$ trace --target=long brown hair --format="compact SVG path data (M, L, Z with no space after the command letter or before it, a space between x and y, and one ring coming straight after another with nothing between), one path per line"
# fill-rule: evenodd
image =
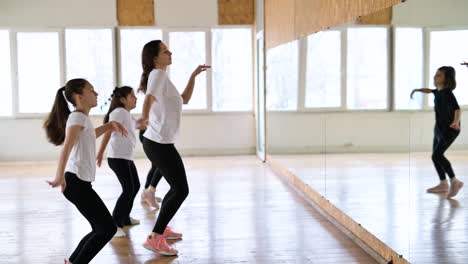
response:
M68 106L67 101L71 103L74 107L76 104L73 94L82 94L85 87L88 81L84 79L72 79L67 82L65 86L60 88L56 93L54 103L50 112L46 120L43 125L47 135L48 141L55 145L60 145L64 142L65 136L66 123L69 116L71 112Z
M144 45L142 52L142 64L143 72L141 76L140 83L140 85L138 89L138 92L142 92L146 94L148 78L151 71L155 68L154 61L154 57L155 57L159 56L160 46L162 42L161 40L153 40Z
M105 115L103 123L107 123L109 120L110 113L114 110L119 107L125 107L123 103L121 102L121 98L125 98L126 97L132 92L133 88L128 86L123 86L121 87L116 87L113 91L110 101L111 101L109 109L106 115Z

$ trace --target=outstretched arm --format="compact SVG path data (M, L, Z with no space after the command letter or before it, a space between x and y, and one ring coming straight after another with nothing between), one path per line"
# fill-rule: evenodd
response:
M210 68L211 68L211 66L203 65L199 65L194 71L191 75L188 82L186 87L181 96L182 96L183 100L183 104L188 104L192 96L194 88L195 83L195 79L201 72L205 71Z
M95 129L96 138L98 138L103 134L109 131L116 131L120 133L124 136L128 136L126 135L128 134L125 128L119 123L115 121L111 121L107 123L96 128Z
M422 92L428 94L428 93L432 93L432 90L428 88L422 88L420 89L414 89L411 93L410 97L413 98L414 93L417 92Z

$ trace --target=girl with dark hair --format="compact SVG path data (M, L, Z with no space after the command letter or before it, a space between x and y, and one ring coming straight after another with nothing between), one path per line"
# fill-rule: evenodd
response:
M434 93L435 115L436 122L434 130L434 134L432 160L440 179L440 184L426 190L430 193L448 193L446 197L451 198L456 196L460 189L463 187L464 183L457 179L450 163L444 155L445 152L455 140L460 133L461 110L452 91L456 88L455 69L449 66L443 66L438 69L434 77L434 84L438 89L431 89L425 88L412 90L411 99L415 92ZM446 179L446 173L450 179L450 189Z
M133 161L136 141L136 135L135 131L139 126L136 121L130 113L131 110L135 108L137 99L132 88L128 86L124 86L120 88L115 88L111 96L111 101L109 109L104 118L104 124L112 121L119 122L125 128L128 133L126 137L114 132L107 132L104 136L97 154L97 164L100 168L102 162L104 150L108 144L107 159L109 166L115 173L122 187L122 192L117 201L112 214L118 229L114 237L122 237L126 235L123 229L124 226L140 224L139 220L130 217L130 213L132 209L134 200L139 190L140 186L137 170Z
M63 145L56 173L55 180L46 182L53 187L60 186L65 197L76 206L79 211L90 223L92 231L83 238L69 258L65 263L72 263L76 264L89 263L113 236L117 229L111 216L104 203L92 187L91 182L95 180L95 144L96 138L108 131L117 131L125 136L128 132L118 122L112 121L95 129L89 117L89 110L97 105L97 94L91 84L83 79L72 79L57 91L52 109L44 125L48 140L55 145ZM76 108L75 112L70 112L67 101Z
M195 85L195 78L202 72L211 67L204 65L198 66L191 75L184 92L180 94L167 75L166 70L172 61L170 52L166 45L159 40L148 42L144 47L142 53L142 63L143 71L139 90L146 94L141 119L143 124L149 124L143 136L143 149L155 168L159 168L162 174L170 186L170 189L163 199L160 212L151 234L147 237L144 247L150 250L166 255L175 255L179 252L168 245L166 239L182 239L182 234L173 232L167 225L176 213L189 193L186 174L183 162L174 144L178 136L182 109L182 104L186 104L190 101Z

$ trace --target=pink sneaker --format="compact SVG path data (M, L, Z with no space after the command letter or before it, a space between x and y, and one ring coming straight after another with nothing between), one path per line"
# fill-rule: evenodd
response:
M172 248L167 244L166 237L165 235L161 235L156 238L151 238L151 236L148 236L145 243L143 245L146 249L159 253L163 255L170 256L177 255L178 253L177 249Z
M181 233L177 233L172 230L169 226L167 226L163 234L168 239L173 240L182 239L183 235Z
M459 180L453 180L455 181L451 183L450 190L447 196L447 198L451 198L457 195L459 191L464 185L464 183Z
M159 209L160 208L156 201L154 194L154 193L151 192L146 190L143 190L141 196L141 201L144 202L149 203L147 204L157 209Z
M437 185L431 188L427 189L427 192L430 193L444 193L448 192L449 188L449 187L448 183L444 181L445 182L441 182Z

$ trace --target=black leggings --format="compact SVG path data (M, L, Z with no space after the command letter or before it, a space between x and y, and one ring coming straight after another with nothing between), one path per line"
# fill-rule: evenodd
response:
M148 172L145 184L145 189L149 187L150 185L155 188L158 184L162 177L162 175L159 169L153 165L152 166L149 172ZM139 135L140 142L143 144L143 139L144 139L143 135L145 131L146 130L140 130Z
M170 186L170 189L163 199L159 215L153 229L154 233L162 234L170 221L176 213L185 199L188 195L189 191L185 169L181 157L173 144L161 144L145 138L143 140L143 147L146 154L152 163L152 165L160 169L166 180Z
M80 212L89 222L92 228L92 231L82 238L77 247L69 258L70 262L77 264L89 263L106 244L107 242L111 240L117 229L111 215L104 203L98 195L92 188L91 183L80 179L74 174L69 172L65 172L66 188L63 194L69 201L73 203Z
M439 176L439 178L441 181L446 179L446 173L451 178L455 177L452 167L450 163L444 155L445 152L450 146L458 136L460 132L458 129L458 131L451 129L446 133L440 133L438 129L435 129L434 134L433 147L432 160Z
M114 158L108 158L108 163L110 167L116 175L122 187L122 192L115 205L112 216L113 216L114 220L118 227L122 227L131 224L130 219L130 213L132 209L134 200L140 188L140 184L137 171L134 162L130 160Z

